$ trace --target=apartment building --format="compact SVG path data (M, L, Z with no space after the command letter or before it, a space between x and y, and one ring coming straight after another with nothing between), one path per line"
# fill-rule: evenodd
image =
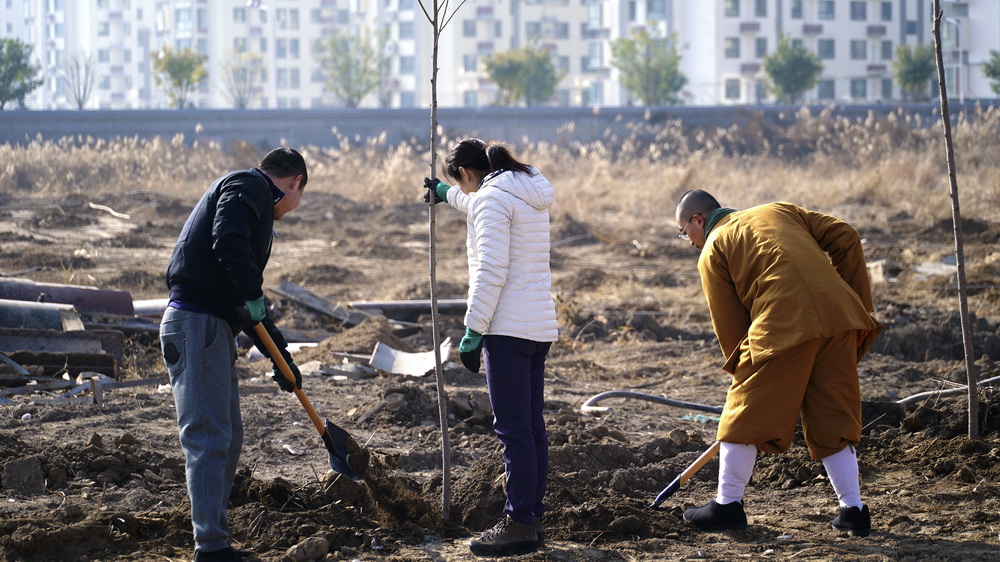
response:
M682 71L689 81L680 95L686 105L741 105L773 102L764 88L763 60L784 36L818 54L824 65L820 83L804 96L808 101L854 103L900 100L901 93L893 81L892 61L898 44L930 44L932 19L929 0L471 0L449 3L451 18L440 36L437 84L438 105L475 107L493 104L497 90L484 71L485 56L534 43L549 50L562 77L549 104L559 106L615 106L635 103L611 63L611 42L639 27L652 26L679 39ZM317 56L334 30L358 35L378 29L389 33L385 49L390 68L381 88L362 101L361 107L427 107L431 101L431 57L434 36L424 10L434 7L429 0L355 0L0 0L0 36L20 38L31 45L45 83L25 101L29 109L74 109L73 66L85 62L94 70L94 89L85 107L114 109L167 107L167 97L152 75L153 57L165 46L194 49L204 57L208 76L188 102L198 108L232 108L223 80L225 68L237 53L255 53L263 65L250 108L318 108L344 105L327 90ZM942 40L950 95L961 99L994 97L981 69L991 50L1000 49L1000 3L995 0L943 1Z

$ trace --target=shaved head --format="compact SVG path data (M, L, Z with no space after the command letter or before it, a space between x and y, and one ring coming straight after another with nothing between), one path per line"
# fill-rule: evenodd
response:
M705 217L712 211L721 207L719 203L712 195L705 191L701 190L690 190L683 195L676 209L676 219L678 224L682 224L695 214L700 214Z

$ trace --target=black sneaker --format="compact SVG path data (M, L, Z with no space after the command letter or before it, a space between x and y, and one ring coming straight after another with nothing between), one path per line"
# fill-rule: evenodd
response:
M706 505L685 510L683 516L684 520L691 522L700 529L708 531L743 530L748 527L747 519L742 501L733 502L726 504L719 504L713 499Z
M194 562L242 562L243 558L238 552L231 547L208 552L195 549Z
M520 523L505 515L502 519L482 533L480 538L470 541L469 547L474 554L489 554L493 555L520 554L532 552L539 547L539 541L533 524L529 525Z
M861 508L855 507L840 507L838 515L832 522L832 526L835 530L846 532L849 536L866 537L870 534L871 526L871 520L868 505Z

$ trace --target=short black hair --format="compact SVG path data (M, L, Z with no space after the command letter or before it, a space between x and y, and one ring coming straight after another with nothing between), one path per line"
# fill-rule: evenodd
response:
M300 153L293 149L286 147L281 147L272 150L262 159L258 167L263 172L278 178L286 178L301 175L302 179L300 185L300 189L304 188L308 180L308 173L304 159Z

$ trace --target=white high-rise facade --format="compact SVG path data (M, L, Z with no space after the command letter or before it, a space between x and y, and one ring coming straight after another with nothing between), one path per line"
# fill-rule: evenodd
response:
M496 88L484 71L485 56L534 43L549 50L562 77L548 106L615 106L635 103L629 92L620 86L618 72L612 64L611 42L649 24L678 37L682 71L689 80L680 95L686 105L742 105L774 102L764 88L763 60L784 36L818 54L824 66L819 84L803 97L812 102L864 103L901 100L902 94L893 81L893 61L898 44L932 44L930 0L466 0L448 22L439 42L438 104L442 106L486 106L495 102ZM73 66L93 68L93 87L86 109L167 108L167 97L152 75L153 58L165 45L175 49L193 48L204 57L208 77L187 102L197 108L232 108L223 72L238 52L259 56L263 69L250 108L312 108L344 106L328 90L317 56L334 30L355 35L385 31L389 71L380 89L363 99L359 107L427 107L431 101L432 32L420 0L0 0L0 37L18 38L30 44L44 84L25 100L31 109L75 109ZM947 82L953 99L994 98L981 67L993 50L1000 50L1000 0L943 1L942 35Z

